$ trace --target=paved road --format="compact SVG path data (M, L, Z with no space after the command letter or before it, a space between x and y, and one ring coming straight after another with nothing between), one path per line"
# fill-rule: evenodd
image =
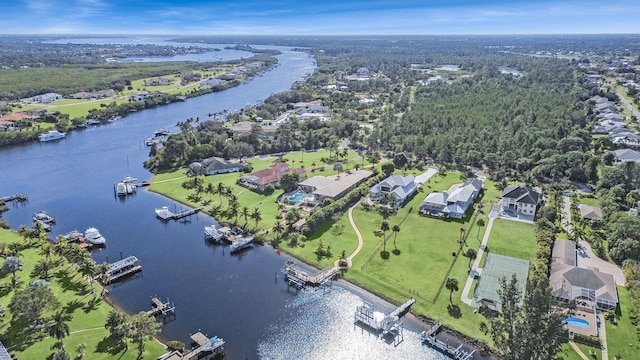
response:
M617 87L614 87L616 92L622 103L634 116L636 116L637 121L640 121L640 112L633 103L631 103Z

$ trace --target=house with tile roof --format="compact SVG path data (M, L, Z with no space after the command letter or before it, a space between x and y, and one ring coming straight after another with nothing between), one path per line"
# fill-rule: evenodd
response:
M321 203L328 199L333 200L338 200L373 175L371 171L364 170L360 169L360 170L350 172L343 174L325 177L326 176L314 176L299 183L299 188L306 192L314 195L314 201L317 203Z
M604 273L595 268L583 268L578 266L576 247L573 241L561 239L556 239L553 247L550 275L550 285L552 288L552 294L557 298L568 301L577 300L585 300L592 303L602 310L612 310L616 308L618 301L618 297L614 277L610 274Z
M270 184L276 188L280 188L280 181L285 174L292 173L298 174L300 180L306 179L306 170L303 168L291 169L287 163L283 162L278 162L268 168L261 170L245 176L243 176L238 180L238 184L247 188L261 192L264 191L265 187Z
M417 191L417 186L415 182L415 178L412 174L405 176L395 174L388 177L372 187L370 191L370 197L371 201L375 202L395 208L400 208L410 200ZM385 194L391 194L394 200L392 202L389 196L385 196Z
M542 204L543 198L541 194L532 189L522 186L509 186L504 189L501 202L504 209L509 209L519 214L535 216L538 206Z
M448 191L440 192L432 192L426 196L420 208L420 213L422 214L434 216L455 218L460 219L464 218L469 207L471 207L476 198L482 191L483 181L476 178L469 178L462 184L454 184Z

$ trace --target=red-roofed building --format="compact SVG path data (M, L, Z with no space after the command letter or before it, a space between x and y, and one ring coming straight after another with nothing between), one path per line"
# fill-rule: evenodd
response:
M300 180L306 179L306 170L303 168L291 169L287 163L279 162L273 165L269 168L241 177L238 181L240 185L262 192L267 184L271 184L277 188L280 186L280 180L285 174L292 173L298 174Z
M0 117L0 127L7 128L13 127L16 121L17 122L25 119L29 119L33 117L22 113L10 113L4 115Z

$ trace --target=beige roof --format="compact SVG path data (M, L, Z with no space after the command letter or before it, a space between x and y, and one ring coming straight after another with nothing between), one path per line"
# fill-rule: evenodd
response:
M309 186L317 188L313 193L315 195L332 198L336 198L340 196L351 187L370 177L373 173L371 171L363 170L358 170L350 173L344 173L337 175L327 177L319 176L315 176L300 183L301 186Z
M583 219L587 219L591 220L596 219L600 219L603 217L601 208L582 204L580 204L580 208L581 216Z

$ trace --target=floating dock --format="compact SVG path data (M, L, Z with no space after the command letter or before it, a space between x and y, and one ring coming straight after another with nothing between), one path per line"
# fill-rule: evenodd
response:
M329 267L320 271L315 274L310 274L298 266L293 263L294 262L289 259L281 269L281 273L285 274L289 285L293 286L299 289L307 285L317 286L326 284L329 281L339 272L338 268L334 267Z
M142 268L137 257L133 256L128 257L114 263L109 264L108 267L105 278L105 283L108 284L115 281L122 279L122 278L137 272L141 271Z
M12 201L21 202L26 201L28 200L28 196L25 194L21 193L17 193L15 194L14 194L6 196L0 198L1 201L8 202Z
M436 338L436 335L440 332L442 328L442 324L438 322L428 330L424 331L420 334L421 342L429 345L435 349L450 357L454 359L461 360L467 360L472 359L475 352L475 350L468 351L463 349L464 343L462 343L456 347L451 345Z
M151 300L152 305L152 309L146 312L149 316L160 317L160 316L164 318L171 316L175 316L175 308L174 304L169 301L168 298L166 302L162 302L158 297L152 297Z

